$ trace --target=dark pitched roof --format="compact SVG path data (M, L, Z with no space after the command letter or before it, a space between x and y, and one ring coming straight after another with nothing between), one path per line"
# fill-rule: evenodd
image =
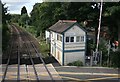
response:
M49 30L59 33L62 33L63 32L73 25L74 24L78 22L74 20L59 20L59 21L50 27Z

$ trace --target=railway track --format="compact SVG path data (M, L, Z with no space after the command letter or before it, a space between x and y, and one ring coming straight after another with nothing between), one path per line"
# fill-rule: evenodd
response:
M27 81L28 82L32 80L34 80L38 82L42 80L49 80L51 82L55 82L56 79L61 80L62 82L62 80L57 78L51 74L50 69L48 69L43 59L42 60L42 56L38 50L37 45L36 47L36 43L34 43L34 40L32 40L31 36L20 28L15 25L12 25L13 32L12 37L13 35L12 40L12 41L10 53L8 58L7 63L5 67L3 76L2 81L3 82L5 82L10 79L7 79L7 76L10 76L7 73L10 67L10 62L13 56L14 57L17 59L17 66L12 66L18 69L16 69L17 71L17 72L16 76L14 80L18 82L19 81L21 81L22 74L21 71L23 65L24 68L23 69L25 70L26 74L25 76L27 77L23 80L27 80L25 82ZM40 64L35 64L35 62L34 58L37 58L37 60L39 63ZM42 70L44 70L46 75L47 76L40 76L43 74ZM22 66L21 63L24 59L24 63ZM29 65L27 62L25 61L29 61Z
M36 78L37 82L38 81L40 80L37 73L34 63L34 62L31 56L31 52L30 51L29 52L30 48L28 44L23 45L25 46L26 49L27 47L27 54L29 57L33 67ZM25 41L22 37L22 39L25 44Z
M50 77L53 82L54 82L54 80L46 65L45 64L45 63L42 58L42 56L37 49L35 45L30 39L30 37L27 37L25 33L26 38L29 38L27 39L31 42L30 43L34 49L36 53L38 58L39 58L40 62L41 60L43 64Z
M18 73L17 77L18 75L17 81L19 78L19 69L20 61L19 54L20 56L19 51L20 53L19 49L20 50L18 45L20 44L16 42L14 44L15 39L16 41L18 37L16 33L14 28L12 28L12 35L11 39L10 43L11 41L10 49L8 53L8 55L9 53L8 58L5 70L3 75L2 82L4 82L6 77L7 77L7 73L9 68L10 63L10 59L11 61L12 57L16 56L15 57L17 56L18 58ZM18 55L16 55L12 56L14 53L13 53L15 49L17 49L17 53L15 53L16 54Z

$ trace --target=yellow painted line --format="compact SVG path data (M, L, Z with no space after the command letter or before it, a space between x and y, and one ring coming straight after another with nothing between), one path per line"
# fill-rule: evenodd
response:
M47 74L37 74L40 76L50 76Z
M27 79L27 77L20 77L20 79Z
M103 80L108 79L117 78L119 77L102 77L104 78L99 78L87 79L88 80Z
M102 80L107 79L118 78L118 76L113 76L115 77L101 77L97 78L85 79L85 81L86 81L89 82L87 81L98 80ZM71 80L79 81L83 81L83 80L76 78L70 77L62 76L60 77L65 78Z
M115 74L103 73L81 73L69 72L58 72L59 74L63 74L76 75L98 75L111 76L120 76L120 74Z
M68 77L64 76L62 76L60 77L70 80L74 80L72 81L71 82L75 81L78 82L91 82L91 81L78 79L76 78Z
M7 76L7 79L17 79L17 76Z
M58 72L57 72L52 64L49 64L47 65L51 67L48 67L48 70L51 71L49 69L52 67L54 71L55 72L50 72L52 75L52 77L55 73L56 76L59 76L57 77L61 79L61 77Z
M76 78L63 76L61 77L63 78L71 80L78 81L91 82L93 80L103 80L107 79L118 78L116 77L110 77L98 78L87 79L83 80Z
M63 78L73 80L78 81L82 81L79 79L70 77L62 76L61 77Z

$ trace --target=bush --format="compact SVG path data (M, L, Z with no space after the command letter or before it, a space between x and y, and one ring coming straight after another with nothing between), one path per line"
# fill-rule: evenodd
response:
M111 57L112 67L116 67L120 68L120 51L115 51L117 52L111 52Z
M83 66L83 61L82 63L79 59L78 61L75 61L71 63L68 63L69 66Z

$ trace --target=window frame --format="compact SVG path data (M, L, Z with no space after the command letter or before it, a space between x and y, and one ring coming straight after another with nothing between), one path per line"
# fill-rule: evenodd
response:
M62 36L58 34L57 35L57 40L62 42Z
M70 42L69 36L67 36L65 37L65 42L68 43ZM67 41L67 40L69 40ZM67 38L68 38L68 39Z
M85 41L84 38L86 37L82 36L80 38L80 42L84 42Z
M75 36L67 36L65 38L65 43L71 43L75 43ZM73 37L73 42L71 41L72 39L71 38ZM68 41L66 41L67 39L66 38L68 37Z
M69 36L70 42L71 43L76 42L74 40L74 36L70 37Z
M76 41L77 43L80 42L80 41L80 36L77 36L76 37ZM79 37L78 39L77 37L78 37Z

